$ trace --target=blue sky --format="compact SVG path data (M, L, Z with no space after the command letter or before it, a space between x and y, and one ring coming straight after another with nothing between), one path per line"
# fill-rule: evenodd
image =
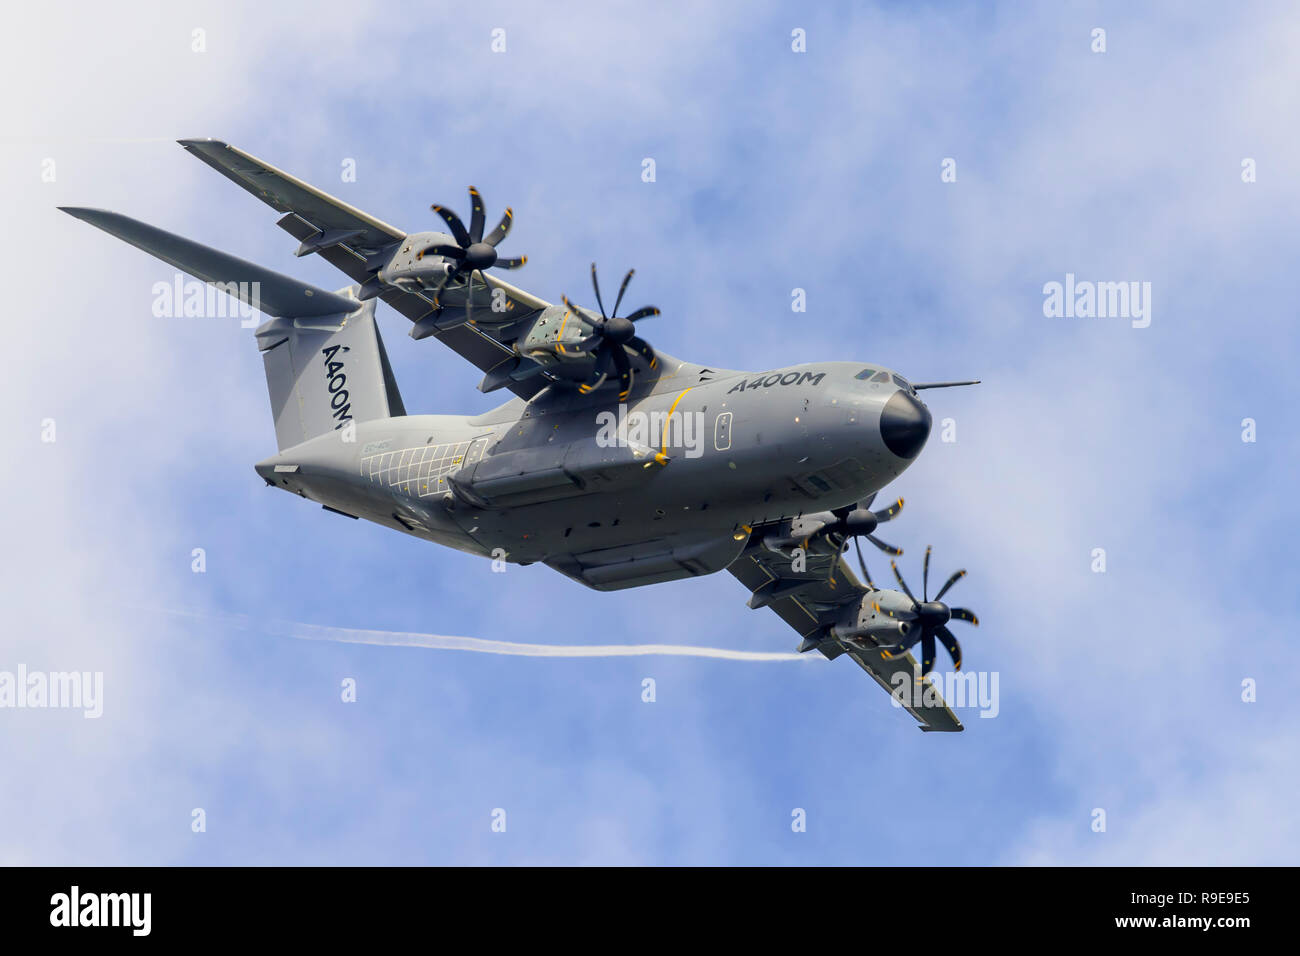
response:
M0 669L103 670L105 714L0 710L0 861L10 863L1122 863L1296 863L1298 853L1295 623L1297 259L1297 13L1285 3L1193 10L1180 4L962 5L573 5L560 17L517 4L436 7L325 3L267 10L254 4L172 5L134 16L92 5L21 11L1 57L10 87L28 89L0 143L9 227L0 239L12 302L4 392L12 433L4 476L5 600ZM325 263L296 259L272 212L172 144L186 136L222 137L409 231L435 227L431 201L463 208L468 183L517 214L507 253L530 255L518 282L546 298L585 293L593 257L609 276L635 265L634 301L660 305L651 341L676 356L742 369L854 356L923 380L981 377L980 388L931 393L935 419L953 418L958 440L932 443L891 490L909 501L892 532L912 580L927 542L940 570L970 569L952 596L979 613L982 627L961 632L968 668L1000 674L1000 713L958 735L923 735L849 662L760 664L688 659L545 660L302 641L231 624L227 616L549 643L666 642L788 651L793 635L727 575L613 594L595 594L537 565L492 575L488 563L337 516L263 487L251 465L275 450L262 373L250 332L228 321L153 318L150 288L171 270L53 210L59 203L110 207L330 288L344 283ZM381 308L390 357L411 411L474 413L495 403L474 390L479 373ZM1152 323L1044 317L1042 286L1065 277L1152 283ZM807 289L808 312L790 312L792 288ZM358 702L339 702L342 679L357 680ZM193 547L206 549L207 573L190 572ZM1240 441L1245 417L1258 421L1258 442ZM957 160L957 182L939 181L944 158ZM493 808L507 811L507 832L490 832ZM807 31L807 53L791 52L792 29ZM807 811L807 833L791 832L792 809ZM644 677L657 680L657 702L640 701ZM1106 574L1089 570L1096 547L1107 549ZM207 811L207 832L190 831L193 808ZM1107 52L1091 52L1093 28L1106 29ZM1256 160L1257 182L1241 182L1242 159ZM357 182L339 181L345 158L356 159ZM57 442L39 441L45 418L57 421ZM656 182L640 181L643 158L656 159ZM207 52L191 52L193 29L206 30Z

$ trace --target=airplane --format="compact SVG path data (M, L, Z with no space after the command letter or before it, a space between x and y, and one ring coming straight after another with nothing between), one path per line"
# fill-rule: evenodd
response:
M927 549L922 601L915 599L892 560L899 590L877 588L866 571L858 538L896 556L902 552L874 535L904 504L870 511L876 493L917 460L933 422L921 391L979 382L912 383L893 370L864 362L826 361L751 372L700 365L667 355L642 337L643 321L660 313L650 305L619 315L633 272L628 271L607 313L593 263L595 307L543 300L499 277L528 260L497 253L514 220L510 208L487 235L483 197L471 186L469 225L445 205L431 206L447 230L406 233L223 141L187 138L181 147L282 214L276 223L298 241L296 256L318 255L352 280L339 292L324 290L115 212L81 207L59 208L216 287L269 317L253 333L263 360L279 452L254 466L266 484L313 501L335 514L368 521L464 552L523 565L539 562L599 592L637 587L728 570L750 590L749 608L769 607L800 636L799 651L851 657L928 731L960 731L964 727L927 678L939 640L960 668L960 647L946 625L953 619L978 624L973 613L939 603L960 572L929 600ZM485 373L479 390L512 392L508 402L480 415L410 415L404 406L374 314L380 300L410 320L412 339L435 338ZM842 559L851 539L858 548L861 582ZM910 682L928 688L925 694L897 693ZM920 665L909 651L920 644Z

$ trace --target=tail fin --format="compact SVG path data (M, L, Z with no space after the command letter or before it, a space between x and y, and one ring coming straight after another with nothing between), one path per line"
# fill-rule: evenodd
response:
M125 216L102 210L62 207L67 212L232 295L273 317L257 329L256 338L263 357L279 449L284 449L351 423L406 414L374 316L376 301L362 303L352 296L327 291Z
M256 337L263 356L279 450L352 423L406 414L374 316L376 302L372 299L350 314L309 319L273 318L257 329Z

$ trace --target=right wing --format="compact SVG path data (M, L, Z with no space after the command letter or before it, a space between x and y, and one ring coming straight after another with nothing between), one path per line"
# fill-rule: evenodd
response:
M379 263L408 238L406 233L227 143L209 139L180 140L184 149L284 215L276 224L300 241L297 255L318 254L363 287L374 283ZM497 375L499 382L520 398L530 399L551 381L532 361L519 355L503 337L470 321L440 328L432 323L449 309L454 319L466 315L472 319L477 308L487 312L493 288L503 291L512 322L526 322L551 304L493 276L485 282L474 278L470 284L448 289L438 299L426 291L383 286L377 295L419 327L421 337L432 335L484 372Z

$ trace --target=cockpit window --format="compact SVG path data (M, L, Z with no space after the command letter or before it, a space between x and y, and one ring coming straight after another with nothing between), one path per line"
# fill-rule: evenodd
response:
M910 392L912 390L912 386L907 381L895 373L892 377L894 383L901 388Z
M891 379L890 373L886 371L868 367L863 369L855 375L855 379L862 380L868 380L874 383L888 383ZM905 382L902 387L910 388ZM899 381L898 377L894 376L895 381Z

